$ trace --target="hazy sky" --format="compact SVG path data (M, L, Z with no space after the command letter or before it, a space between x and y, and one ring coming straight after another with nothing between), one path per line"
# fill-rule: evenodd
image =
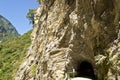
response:
M0 0L0 15L1 15L8 19L15 27L20 34L22 34L26 32L31 29L32 29L32 25L30 25L28 19L27 20L26 15L29 9L34 8L40 7L39 6L39 4L35 1L37 0Z

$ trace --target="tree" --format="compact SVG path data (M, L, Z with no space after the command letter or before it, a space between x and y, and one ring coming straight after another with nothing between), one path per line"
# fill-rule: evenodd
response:
M27 12L26 18L29 18L27 19L31 22L30 23L34 24L34 14L36 10L37 9L29 9L28 14Z
M44 0L36 0L39 4Z

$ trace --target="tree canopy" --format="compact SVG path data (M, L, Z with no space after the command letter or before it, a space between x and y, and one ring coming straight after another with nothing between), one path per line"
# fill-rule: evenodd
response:
M34 14L36 9L29 9L28 14L27 12L26 18L29 18L27 19L31 22L30 23L34 24Z
M44 0L36 0L39 4Z

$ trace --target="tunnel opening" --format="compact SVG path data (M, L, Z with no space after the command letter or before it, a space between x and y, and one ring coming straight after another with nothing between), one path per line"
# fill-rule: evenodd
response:
M94 75L94 70L92 64L86 61L82 61L84 62L79 63L77 67L77 71L76 69L77 72L76 77L80 77L89 78L93 80L96 80L95 73Z

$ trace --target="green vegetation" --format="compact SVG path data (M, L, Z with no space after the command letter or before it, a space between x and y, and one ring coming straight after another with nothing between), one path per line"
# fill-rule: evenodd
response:
M29 9L28 14L27 12L26 18L29 18L27 19L31 22L30 23L34 24L34 14L36 10L37 9Z
M14 38L12 38L5 42L0 43L0 80L13 80L13 76L14 76L17 70L24 59L26 55L26 52L31 42L30 37L31 30L30 32L29 30L29 32L25 34L22 36Z
M34 76L36 72L37 64L33 64L30 69L30 73Z
M26 18L28 18L28 19L30 23L30 24L34 24L34 16L36 9L35 8L33 9L29 9L28 13L26 14ZM36 2L38 2L40 4L42 4L40 3L44 0L36 0Z
M44 0L36 0L39 4Z
M7 19L0 15L0 42L6 41L7 39L19 36L19 35L15 28L14 27Z

